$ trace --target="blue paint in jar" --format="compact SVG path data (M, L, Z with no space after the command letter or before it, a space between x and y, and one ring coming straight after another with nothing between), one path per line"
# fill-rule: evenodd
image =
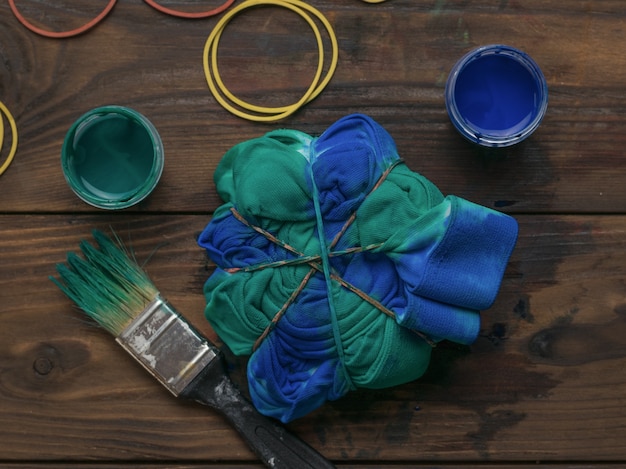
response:
M548 97L547 83L538 65L526 54L514 48L503 45L489 45L473 50L460 59L450 73L446 86L446 107L452 123L465 138L480 145L491 147L506 147L522 141L535 131L541 122L547 109Z

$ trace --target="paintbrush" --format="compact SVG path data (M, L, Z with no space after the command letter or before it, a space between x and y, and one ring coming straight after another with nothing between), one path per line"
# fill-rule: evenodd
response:
M93 232L97 247L85 240L80 243L81 256L73 252L68 253L66 264L57 264L59 279L51 277L52 281L89 316L116 337L116 341L142 365L175 396L196 401L215 409L224 415L267 467L296 469L303 468L333 468L332 464L312 448L287 430L280 423L262 415L240 392L227 375L222 351L196 330L163 298L148 276L126 250L119 239L113 240L98 230Z

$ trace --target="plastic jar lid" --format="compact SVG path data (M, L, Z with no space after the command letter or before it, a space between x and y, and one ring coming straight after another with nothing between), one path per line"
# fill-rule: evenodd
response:
M546 112L548 103L548 92L546 80L538 65L526 53L509 46L496 44L481 47L469 52L456 63L449 75L445 91L446 107L452 123L463 136L472 142L489 147L506 147L522 141L534 132L540 124Z
M66 135L61 152L61 162L65 178L69 186L80 199L93 206L104 209L121 209L129 207L146 198L156 186L162 174L164 163L164 154L162 142L156 129L149 120L139 113L129 108L118 106L105 106L91 110L79 118L70 128Z

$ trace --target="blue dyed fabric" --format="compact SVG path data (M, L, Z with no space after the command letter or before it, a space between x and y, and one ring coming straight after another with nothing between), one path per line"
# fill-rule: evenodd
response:
M385 388L419 378L427 369L433 342L448 340L469 345L480 332L480 311L493 304L517 236L517 223L512 217L451 195L445 197L431 182L402 163L392 137L368 116L353 114L338 121L317 138L296 130L284 129L238 144L225 154L213 177L223 202L197 241L217 267L205 284L206 316L223 341L237 354L250 356L247 373L252 401L262 413L288 423L357 388Z

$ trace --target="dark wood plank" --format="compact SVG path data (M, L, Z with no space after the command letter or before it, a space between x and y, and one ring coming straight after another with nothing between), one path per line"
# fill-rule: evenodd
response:
M373 391L359 390L291 424L290 428L327 456L339 462L516 461L625 461L626 413L624 406L626 351L623 339L626 329L623 270L626 259L626 218L619 216L520 216L521 235L496 304L483 314L481 338L469 348L442 344L435 350L430 370L421 380L391 389ZM47 279L55 264L95 227L106 229L110 225L124 238L130 238L139 259L145 259L160 245L145 268L159 288L200 330L215 338L203 316L202 284L212 270L194 238L208 220L205 216L167 216L118 214L103 216L3 216L0 234L0 285L3 325L0 332L0 456L6 460L102 460L255 461L251 454L225 422L212 411L175 400L129 358L106 333L89 325ZM245 389L245 359L229 356L234 379Z
M0 181L0 464L10 467L66 467L65 462L87 467L259 467L255 457L216 412L174 399L124 353L108 334L89 324L48 280L57 262L94 228L113 228L129 242L162 292L205 334L220 342L203 317L202 284L213 270L194 240L220 202L211 177L222 154L238 142L284 126L316 134L350 112L368 113L388 129L409 166L432 180L441 190L518 216L521 234L496 304L483 314L481 338L469 348L443 344L435 350L430 370L418 381L386 390L360 390L289 425L292 430L342 467L454 467L461 464L495 467L606 467L626 464L625 364L626 304L624 297L626 185L624 181L626 58L619 47L625 36L626 3L614 0L539 1L391 0L373 6L357 0L322 0L310 2L329 18L339 38L340 60L336 75L321 96L290 118L274 124L255 124L230 115L211 97L202 72L202 47L217 18L191 22L162 15L139 0L123 0L98 28L82 36L60 41L39 37L22 27L12 15L7 2L0 2L0 99L15 114L21 135L18 155ZM542 67L550 87L550 107L544 123L527 142L497 153L480 151L457 136L446 115L443 94L448 71L463 53L477 45L504 42L526 50ZM166 169L157 190L141 205L121 213L94 211L73 196L61 174L59 155L65 131L80 114L94 107L111 103L131 106L148 116L160 131L166 150ZM309 82L316 57L314 37L300 18L277 7L240 15L226 30L220 50L221 71L232 90L244 99L269 105L295 101ZM20 8L34 20L57 27L73 27L99 9L97 5L19 0ZM232 378L245 390L245 358L228 355Z
M595 211L622 212L626 209L626 185L613 175L624 167L626 74L626 58L615 45L624 40L623 24L626 8L618 1L570 1L490 2L393 0L376 6L353 0L321 1L313 3L330 19L340 42L340 62L334 79L320 97L292 117L275 124L254 124L228 114L211 96L203 75L201 59L204 43L217 19L186 21L158 13L139 0L120 2L108 18L91 33L61 42L36 36L16 22L6 2L0 4L0 96L18 119L21 140L18 156L2 181L0 212L89 211L66 187L58 161L64 134L77 116L96 106L113 103L131 106L150 117L161 133L166 149L166 169L159 188L137 211L211 212L219 203L211 182L213 169L224 152L238 142L278 127L291 127L316 135L346 113L363 112L373 116L390 131L411 168L428 176L447 193L456 193L479 203L517 212ZM489 156L479 154L456 134L446 115L443 96L446 74L462 54L473 47L500 41L525 49L542 66L550 87L550 108L543 125L531 139L521 146ZM248 100L269 104L292 102L310 81L315 61L315 41L300 18L279 8L269 8L265 15L258 11L240 15L226 30L220 51L223 77L235 93ZM33 2L20 0L23 9L32 14L42 8Z
M538 469L592 469L622 467L618 464L569 463L555 464L543 464L538 462L533 464L472 464L471 467L475 469L527 469L531 468ZM83 462L80 466L90 469L149 469L154 468L159 469L163 468L170 469L194 469L208 467L212 467L211 463L204 462L196 464L179 464L175 463L165 464L131 464L119 463L109 464L87 463ZM366 467L380 469L408 469L426 467L432 469L458 469L459 464L429 463L414 463L409 465L399 464L388 465L384 464L369 464L365 466L361 464L357 465L339 463L336 467L344 469L354 469ZM64 469L68 466L54 463L37 465L32 463L18 464L3 465L3 469L18 469L44 467L48 469ZM220 463L217 467L228 469L246 469L259 468L264 466L251 464L244 465L240 464L228 464Z

